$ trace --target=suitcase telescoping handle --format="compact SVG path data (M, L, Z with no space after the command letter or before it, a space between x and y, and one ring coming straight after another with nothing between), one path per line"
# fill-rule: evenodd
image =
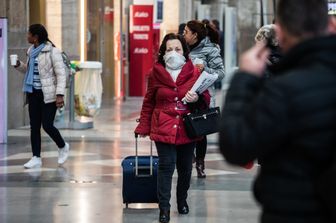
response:
M135 173L136 177L137 177L141 176L139 174L138 157L138 138L139 134L135 133L135 148L136 152L135 159ZM152 153L153 155L152 148L152 142L151 140L150 147L150 175L148 176L153 176L153 157Z

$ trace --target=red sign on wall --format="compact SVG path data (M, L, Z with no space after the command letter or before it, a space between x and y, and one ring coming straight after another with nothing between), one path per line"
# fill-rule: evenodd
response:
M149 72L153 65L153 5L131 5L130 8L130 49L130 67L129 88L129 92L130 96L144 96L146 92L146 76Z

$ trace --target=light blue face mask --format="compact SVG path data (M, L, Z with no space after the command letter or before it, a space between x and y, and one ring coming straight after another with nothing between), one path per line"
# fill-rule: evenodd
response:
M174 70L181 69L184 64L185 64L186 60L184 56L180 54L173 50L174 51L167 52L163 57L164 60L167 68Z

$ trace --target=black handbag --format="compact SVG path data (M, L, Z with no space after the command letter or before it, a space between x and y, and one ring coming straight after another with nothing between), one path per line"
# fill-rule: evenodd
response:
M204 110L196 110L193 112L189 113L183 117L184 122L186 131L189 138L195 138L203 136L214 133L219 131L220 114L220 110L218 106L213 108L209 108Z

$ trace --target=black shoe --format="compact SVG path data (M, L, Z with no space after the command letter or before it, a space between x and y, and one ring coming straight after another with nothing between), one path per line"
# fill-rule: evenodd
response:
M170 211L162 210L160 210L159 221L161 223L168 223L170 220Z
M196 163L197 177L200 178L206 178L206 175L204 171L205 167L204 163L204 159L198 159L197 158Z
M187 203L185 201L184 203L180 205L178 203L178 210L179 214L188 214L189 212L189 208Z

